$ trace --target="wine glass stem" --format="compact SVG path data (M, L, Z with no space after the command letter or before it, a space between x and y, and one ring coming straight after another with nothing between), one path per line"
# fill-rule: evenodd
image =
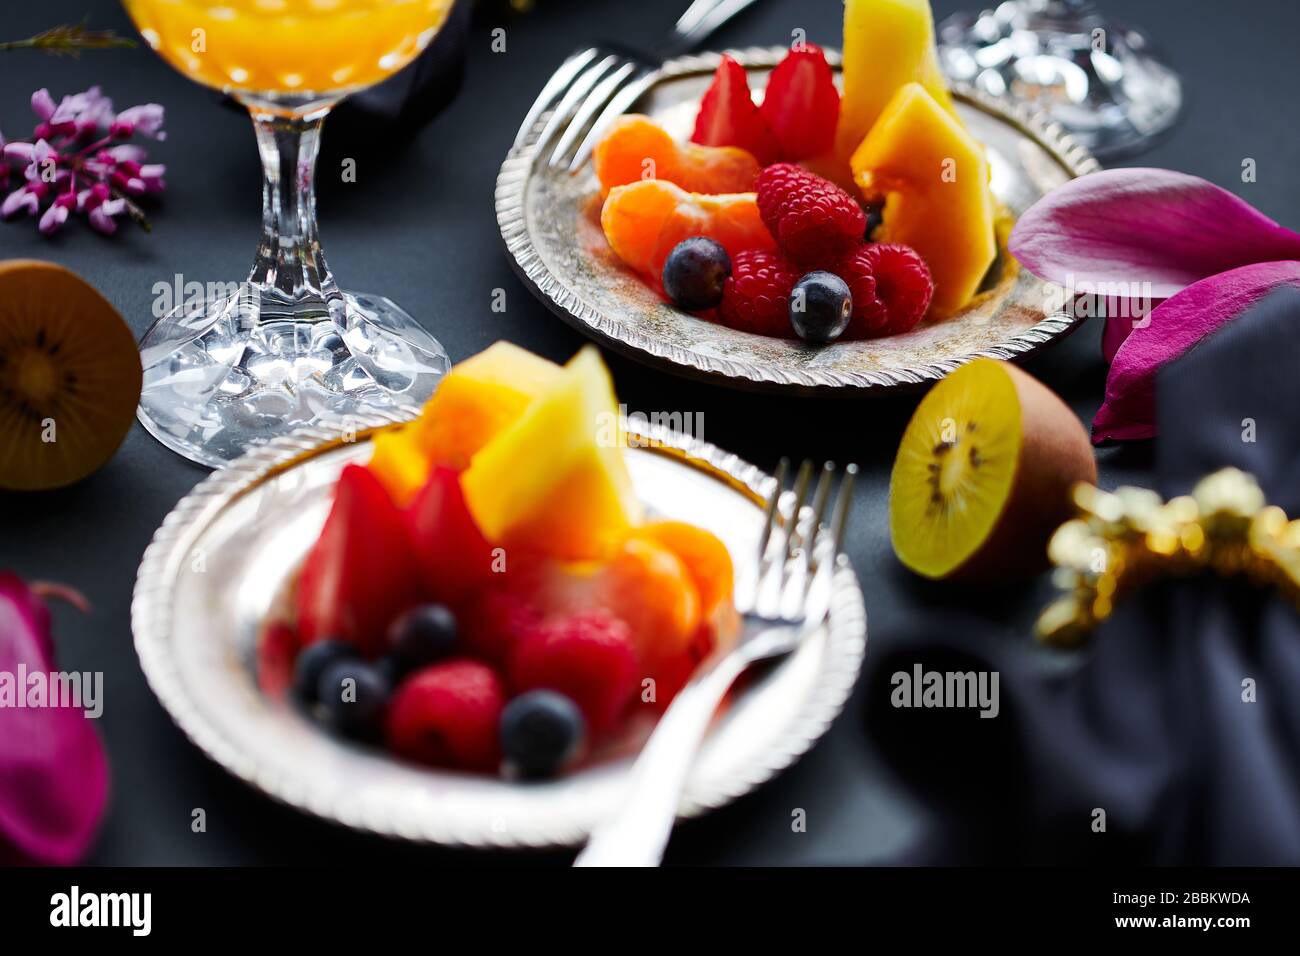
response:
M314 176L323 122L328 110L327 106L302 117L287 117L251 108L251 113L264 172L263 193L263 231L249 280L260 291L264 308L280 303L292 311L297 321L328 317L329 304L342 298L320 247L316 220Z

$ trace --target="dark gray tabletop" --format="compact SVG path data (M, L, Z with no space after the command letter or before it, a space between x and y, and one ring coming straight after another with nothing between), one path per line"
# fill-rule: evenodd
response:
M105 706L100 728L108 743L113 777L110 810L91 862L106 864L230 864L402 860L425 863L564 862L564 854L483 854L412 847L352 834L273 804L207 761L176 729L144 682L132 645L128 610L137 564L157 524L205 472L170 454L136 425L113 462L77 487L43 495L0 495L0 565L32 578L59 579L83 590L95 606L90 617L56 611L62 667L105 672ZM491 199L497 168L537 90L569 49L598 36L651 37L668 26L687 0L539 0L532 14L515 14L505 2L480 4L470 38L466 83L456 103L405 147L331 140L327 123L322 171L357 158L356 183L320 176L320 223L331 264L345 287L385 293L415 314L459 360L502 337L561 361L584 341L528 295L509 269L497 231ZM149 324L155 282L233 280L246 274L259 229L259 174L249 122L143 49L89 53L74 61L25 52L0 53L0 132L25 137L31 129L28 97L44 85L57 97L99 82L120 107L153 100L166 106L168 139L151 147L151 157L168 164L168 191L149 235L128 226L108 240L77 222L52 241L41 238L32 223L0 224L0 258L39 257L66 264L98 286L140 334ZM1211 179L1291 226L1300 221L1300 140L1295 131L1295 38L1300 35L1300 7L1291 0L1103 0L1102 7L1148 28L1185 79L1186 116L1164 142L1132 164L1172 167ZM750 396L679 379L606 354L628 408L702 413L705 438L768 468L782 455L860 462L863 469L852 516L851 555L866 593L871 634L902 627L923 608L951 605L998 622L1009 640L1028 640L1028 626L1046 597L1046 581L1024 590L975 595L925 585L899 568L889 548L886 511L889 466L915 398L839 402ZM669 862L753 864L868 863L900 858L923 839L930 821L873 754L863 721L865 695L886 689L861 687L820 744L794 768L737 804L677 830ZM765 0L714 39L714 47L781 43L799 26L814 43L839 44L841 5L837 0ZM1105 374L1096 322L1026 364L1089 422L1100 402ZM92 26L132 31L123 10L108 0L50 0L6 6L0 34L14 39L90 13ZM1102 485L1145 482L1151 451L1142 445L1099 452ZM1245 185L1239 175L1245 158L1256 160L1257 180ZM206 809L207 833L191 833L191 812ZM807 833L791 832L792 809L807 811ZM491 51L491 30L506 28L506 53ZM963 6L955 0L935 0L937 17ZM496 289L506 290L506 312L491 310Z

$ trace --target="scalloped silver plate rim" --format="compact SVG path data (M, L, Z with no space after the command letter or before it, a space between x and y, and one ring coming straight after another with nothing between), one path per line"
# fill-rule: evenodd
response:
M995 345L948 360L904 368L859 372L819 369L796 372L765 364L716 357L672 345L650 336L589 306L546 266L534 244L527 225L526 198L528 185L537 167L537 139L550 113L541 115L520 146L511 149L500 168L494 193L499 228L513 270L536 297L567 323L622 354L679 375L749 391L850 396L916 390L943 378L960 366L981 357L1015 361L1075 331L1084 321L1063 311L1047 316L1026 330ZM1046 149L1075 178L1101 169L1100 163L1058 124L1021 104L1000 100L966 84L952 85L955 98L1006 121ZM656 73L656 81L715 70L724 52L749 69L773 68L788 51L785 46L744 48L688 55L665 62ZM840 51L825 50L832 69L840 66Z
M185 691L168 646L172 627L172 580L207 523L233 501L265 479L349 441L363 441L376 431L408 419L393 414L358 415L345 425L304 427L258 447L204 479L170 511L154 534L139 567L131 605L134 645L148 685L185 736L210 759L277 802L356 830L417 843L484 848L556 848L577 846L589 833L589 823L576 821L563 828L544 829L511 828L509 833L496 832L490 820L451 821L427 814L416 829L404 821L350 813L340 805L323 802L303 782L239 752L204 716ZM867 619L863 594L852 567L847 564L837 572L827 646L834 647L796 717L759 760L704 792L687 791L678 819L696 817L729 803L786 770L815 744L842 710L857 680L865 652ZM667 429L631 422L627 431L727 478L762 499L769 493L776 480L755 466L711 444Z

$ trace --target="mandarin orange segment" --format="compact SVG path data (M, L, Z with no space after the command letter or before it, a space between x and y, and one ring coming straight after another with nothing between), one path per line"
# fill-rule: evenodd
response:
M604 194L615 187L644 180L659 179L674 183L691 192L708 193L732 193L752 190L760 168L756 159L745 150L734 147L711 147L694 144L678 145L667 132L649 117L633 114L618 118L593 152L593 165Z
M761 168L757 160L745 150L734 146L717 147L688 143L679 147L677 183L692 192L712 194L738 193L752 191Z
M656 250L658 239L664 224L673 216L683 191L671 184L655 180L650 180L613 188L604 202L601 214L601 225L609 245L618 257L631 268L645 273Z
M649 669L659 662L681 655L694 639L701 621L701 601L690 571L672 550L649 539L629 537L601 574L601 584L607 606L629 624L638 645L640 659Z
M710 618L719 606L731 600L734 587L734 570L731 558L723 542L710 532L690 524L679 521L662 520L649 523L635 530L633 536L654 542L672 551L686 568L699 594L704 615Z
M612 189L605 201L601 216L601 223L610 246L624 263L657 282L668 254L678 242L691 236L705 236L720 242L732 257L743 251L757 249L772 250L776 245L760 217L754 193L712 194L691 193L674 184L661 180L643 180Z

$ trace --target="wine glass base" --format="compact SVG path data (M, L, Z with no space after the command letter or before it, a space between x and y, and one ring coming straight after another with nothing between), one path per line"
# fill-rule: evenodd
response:
M943 20L938 29L939 55L946 75L997 96L1009 96L1045 112L1098 158L1114 158L1142 151L1174 123L1183 105L1180 77L1152 54L1144 34L1109 22L1094 13L1055 16L1045 13L1042 0L1011 0L979 14L960 13Z
M180 306L157 321L140 342L145 381L137 414L141 423L160 443L196 463L220 468L249 449L305 425L347 423L348 419L376 412L415 416L450 366L446 351L409 314L385 297L343 292L313 314L280 305L251 283L235 284L232 291Z

